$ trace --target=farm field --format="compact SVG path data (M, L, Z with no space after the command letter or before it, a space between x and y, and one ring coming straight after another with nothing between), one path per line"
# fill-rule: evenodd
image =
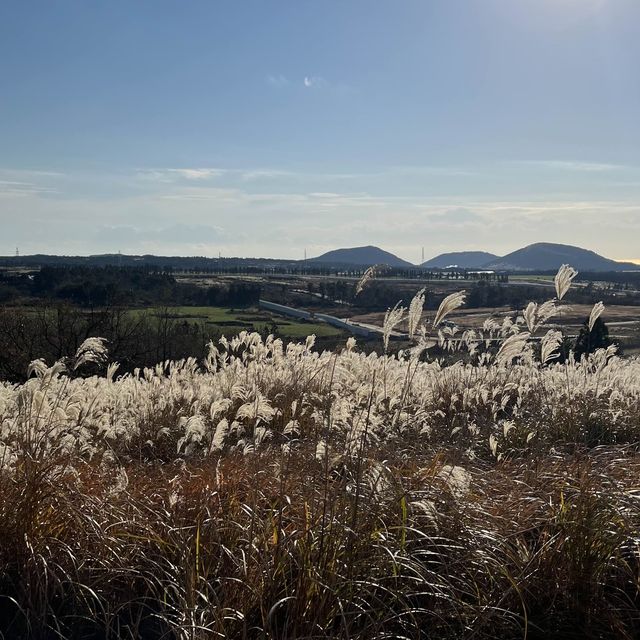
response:
M278 335L284 338L304 338L308 335L314 334L318 337L337 337L342 335L341 330L321 322L311 322L287 318L258 309L235 310L230 308L210 307L194 307L180 306L178 307L154 307L138 310L132 310L131 313L147 313L157 317L165 317L174 321L200 324L221 332L230 337L235 335L244 330L263 332L275 325Z

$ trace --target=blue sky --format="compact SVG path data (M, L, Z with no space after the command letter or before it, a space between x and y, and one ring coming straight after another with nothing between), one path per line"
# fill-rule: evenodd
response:
M502 254L537 240L578 244L617 259L640 259L640 2L635 0L349 0L161 1L25 1L0 3L0 254L46 252L86 254L111 251L209 255L254 255L297 258L340 246L377 244L413 261L448 250L483 249Z

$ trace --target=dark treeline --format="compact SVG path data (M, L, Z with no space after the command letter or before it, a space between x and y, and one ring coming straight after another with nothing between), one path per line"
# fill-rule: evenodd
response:
M50 301L62 301L85 307L166 305L212 305L241 307L256 304L260 296L260 286L255 283L240 282L222 283L207 287L177 281L171 273L151 267L128 267L46 266L33 273L0 273L0 303L8 303L31 298Z
M156 309L133 313L120 308L108 308L90 311L66 305L54 307L46 306L28 308L0 308L0 380L19 382L25 381L29 362L42 357L49 365L64 358L72 358L81 343L88 337L99 336L106 338L110 361L120 363L119 373L131 372L136 367L152 366L167 359L178 359L193 356L201 359L206 353L206 345L209 340L218 340L222 334L222 329L207 326L203 323L190 323L174 316L169 309Z
M10 256L0 257L0 267L37 269L48 266L61 266L142 268L169 274L181 273L223 275L271 275L359 277L366 271L368 265L360 265L316 262L311 260L283 260L263 258L213 257L197 256L191 257L146 255L140 256L117 254L105 254L92 256L60 256L50 255ZM386 267L378 271L376 278L391 278L445 280L465 279L472 280L487 280L506 283L511 275L555 275L555 271L525 271L495 272L467 269L456 269L422 268L417 266L404 268ZM580 272L577 281L604 282L636 287L640 286L640 270L603 272Z
M21 267L35 269L48 267L123 268L136 268L171 274L177 273L219 275L263 275L326 276L361 277L367 269L368 265L360 265L303 261L290 261L269 259L217 258L198 257L132 256L116 254L101 255L85 257L37 255L24 257L14 256L0 258L0 266L16 269ZM483 279L508 282L508 274L458 269L426 269L419 267L398 268L385 266L377 271L377 278L429 279L434 280Z

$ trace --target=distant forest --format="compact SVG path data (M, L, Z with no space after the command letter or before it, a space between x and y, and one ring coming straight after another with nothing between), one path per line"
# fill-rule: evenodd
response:
M0 273L0 303L7 303L26 298L33 298L50 301L60 301L84 307L172 305L242 307L257 304L260 294L260 285L248 282L235 282L205 287L177 281L172 274L148 267L128 267L46 266L33 273Z

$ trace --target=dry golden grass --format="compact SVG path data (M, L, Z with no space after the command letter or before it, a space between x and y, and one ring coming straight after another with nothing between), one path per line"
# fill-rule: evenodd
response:
M312 339L284 347L280 341L246 333L212 346L206 362L168 362L120 379L113 364L100 374L81 378L77 372L101 366L106 354L99 339L87 342L70 363L33 363L34 376L23 386L0 384L0 631L4 637L45 639L200 638L634 638L639 636L640 540L640 359L616 357L614 349L600 350L578 362L562 350L554 330L548 333L540 357L529 338L558 305L529 306L520 318L490 321L473 330L419 325L421 301L410 306L417 338L409 351L391 356L359 353L352 338L337 352L316 353ZM449 366L428 357L433 338L445 349L464 349L465 360Z

